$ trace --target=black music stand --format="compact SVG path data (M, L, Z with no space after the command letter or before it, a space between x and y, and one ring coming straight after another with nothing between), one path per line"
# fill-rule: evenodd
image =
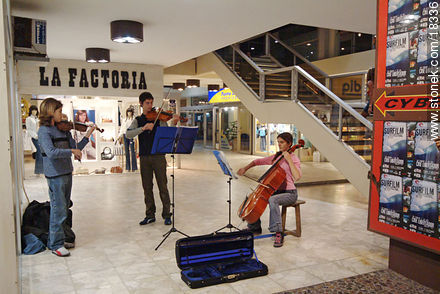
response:
M171 176L172 180L172 200L171 204L172 210L172 226L170 230L163 235L164 238L155 249L156 251L169 236L173 232L177 232L189 238L189 236L175 228L175 191L174 180L175 158L174 154L191 154L197 134L198 127L157 127L153 143L151 154L171 154L173 161L173 172Z
M227 182L229 186L229 197L227 201L229 208L229 220L228 224L217 230L213 233L217 233L220 231L224 229L229 229L232 233L232 229L241 230L231 224L231 183L232 179L237 179L237 177L234 173L232 169L226 159L223 152L221 151L216 151L216 150L212 152L215 156L224 174L228 176L230 178Z

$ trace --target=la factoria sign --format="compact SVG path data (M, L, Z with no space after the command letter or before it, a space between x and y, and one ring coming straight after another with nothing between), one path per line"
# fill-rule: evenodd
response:
M142 91L150 91L154 97L162 98L163 80L163 67L158 65L126 64L112 62L103 64L95 63L88 63L84 61L74 60L58 60L54 59L49 62L27 61L21 60L17 62L17 75L18 93L23 94L64 95L110 96L129 97L138 97Z
M68 81L63 81L63 83L68 83L68 87L75 87L77 82L79 87L84 88L92 87L95 88L99 87L106 88L110 86L114 89L120 88L123 89L138 89L143 90L147 89L147 85L144 71L139 73L135 71L130 72L126 71L111 70L105 69L92 69L88 70L84 68L79 69L75 68L68 68ZM62 83L59 72L58 67L53 67L52 72L50 73L46 73L46 67L40 66L39 68L40 78L39 82L41 86L61 87Z

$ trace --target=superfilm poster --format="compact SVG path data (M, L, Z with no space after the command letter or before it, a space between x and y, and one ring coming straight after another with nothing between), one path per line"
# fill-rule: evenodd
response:
M402 177L386 174L382 174L380 183L381 187L380 189L379 208L379 221L392 225L397 226L401 226L402 202Z
M388 121L384 123L383 139L382 166L382 172L387 174L391 174L401 176L404 174L405 167L405 163L407 156L407 148L406 144L407 132L407 122L388 122Z
M416 124L414 141L415 141L414 154L414 162L413 177L417 179L423 180L427 180L433 182L438 182L439 178L439 162L440 158L439 151L436 146L435 142L431 138L431 126L429 122L419 122Z
M438 222L438 198L437 183L418 180L417 179L412 181L411 194L410 217L410 229L411 231L427 235L432 237L436 235L436 230Z
M402 33L404 34L392 35L387 38L386 65L386 78L385 82L386 86L399 86L407 84L408 80L409 70L409 33Z
M419 5L414 3L413 4L413 0L389 0L388 5L388 35L398 34L404 32L412 30L417 26L420 13Z

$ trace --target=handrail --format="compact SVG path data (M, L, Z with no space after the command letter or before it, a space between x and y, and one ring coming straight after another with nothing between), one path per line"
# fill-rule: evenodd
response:
M296 65L282 68L268 71L263 71L245 54L239 49L237 45L232 45L233 49L235 50L247 61L262 75L268 75L282 72L295 70L298 72L323 92L331 99L358 120L369 129L372 130L373 128L372 123L365 118L346 103L329 89L323 85L312 76L299 66ZM258 94L257 97L261 97Z
M322 75L327 78L330 76L315 65L305 58L295 50L282 41L271 33L267 33L267 34L288 50L297 57L299 58L308 65L312 67L313 69L317 71Z
M337 78L351 76L367 74L368 71L354 71L356 72L351 72L335 74L329 75L330 78Z
M373 129L372 123L365 118L346 103L336 95L314 78L308 73L305 70L298 66L294 66L295 70L296 70L307 79L311 82L328 96L345 110L358 120L364 125L371 130Z
M263 72L264 75L276 74L277 73L293 70L296 67L294 66L290 66L288 67L284 67L276 69Z
M234 44L230 46L244 59L256 70L260 73L264 73L264 71L257 66L254 61L241 51L238 46Z

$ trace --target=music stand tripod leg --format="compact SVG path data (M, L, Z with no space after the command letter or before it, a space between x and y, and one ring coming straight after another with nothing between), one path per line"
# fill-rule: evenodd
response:
M173 172L171 176L172 180L172 200L171 204L172 210L172 216L171 214L172 220L172 226L168 232L163 235L164 238L163 239L158 245L155 249L156 250L159 248L170 235L171 233L176 232L181 234L187 237L189 237L190 236L182 232L175 228L175 217L174 219L175 213L175 197L174 180L175 158L173 153L171 156L173 160Z
M231 233L233 228L239 231L241 230L233 225L232 226L231 219L231 185L232 177L229 177L229 179L227 182L229 185L229 197L227 201L229 209L229 220L228 224L221 228L215 231L215 233L217 233L222 230L228 228Z

